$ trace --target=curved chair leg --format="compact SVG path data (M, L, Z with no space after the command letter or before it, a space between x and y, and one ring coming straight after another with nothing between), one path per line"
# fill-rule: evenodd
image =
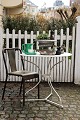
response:
M22 78L20 89L19 95L21 95L22 87L23 84L23 107L25 104L25 80Z
M39 83L38 85L38 100L40 97L40 92L39 94L40 90L39 92L40 87L39 89ZM38 83L39 81L39 76L38 78Z
M3 91L2 100L4 99L5 90L7 82L8 75L6 75L5 83Z
M22 79L20 89L19 95L21 95L22 87L23 81L23 77Z
M19 95L21 94L22 88L22 84L23 86L23 107L25 104L25 79L22 78L20 89L20 91ZM38 86L38 100L40 98L39 93L39 83ZM38 83L39 81L39 76L38 78Z
M25 106L25 79L21 80L24 82L22 82L23 86L23 106Z

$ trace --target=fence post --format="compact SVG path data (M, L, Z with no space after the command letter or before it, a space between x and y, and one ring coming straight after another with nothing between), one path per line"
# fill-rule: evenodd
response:
M2 54L3 42L3 30L0 26L0 81L2 81L3 77L3 66L1 65L3 65L2 61L3 57L2 59Z
M78 22L76 26L76 45L75 58L75 78L74 83L76 84L80 84L80 16L78 16L77 19Z

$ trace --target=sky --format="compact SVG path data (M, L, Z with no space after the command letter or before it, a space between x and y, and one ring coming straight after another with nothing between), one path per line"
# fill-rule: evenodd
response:
M32 2L36 5L40 7L38 8L42 8L44 4L45 7L53 7L53 2L54 4L55 0L29 0ZM65 5L69 6L69 4L70 0L62 0L62 1ZM46 4L45 5L45 3L46 3Z

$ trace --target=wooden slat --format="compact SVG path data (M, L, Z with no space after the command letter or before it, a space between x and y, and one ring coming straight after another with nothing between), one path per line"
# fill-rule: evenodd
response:
M66 52L70 51L69 50L69 28L67 28L66 41ZM66 74L65 81L68 81L68 71L69 73L68 69L69 65L69 61L67 60L69 60L67 56L66 58Z
M36 43L36 49L39 49L39 44L38 46L39 42L37 40ZM37 31L37 37L39 35L39 31Z
M27 44L27 31L25 31L24 36L24 43Z
M31 31L31 39L30 43L34 44L33 43L33 38L34 40L33 35L33 31ZM31 46L32 48L33 50L33 45Z
M13 30L12 33L12 47L15 48L15 30Z
M9 29L6 29L6 48L9 48ZM6 57L7 62L7 66L9 69L10 72L9 60L8 59L8 54ZM9 76L11 80L11 78L13 77ZM4 74L5 75L6 75L5 71ZM5 69L4 68L4 70L5 70ZM9 79L8 78L8 80L9 80Z
M25 31L24 36L24 43L27 44L27 31ZM25 60L24 63L24 67L27 68L27 65ZM22 50L22 45L21 48Z
M57 34L57 30L55 30L54 37L55 40L57 40L55 41L60 40L60 45L62 45L64 40L66 40L66 52L68 52L69 46L69 40L72 40L72 60L69 60L68 57L65 57L65 60L61 63L55 66L52 71L51 73L52 77L52 80L56 82L72 82L73 78L73 73L74 59L75 55L74 57L74 52L75 36L75 31L74 29L76 28L73 28L73 33L72 37L70 34L69 36L69 29L67 29L67 32L65 36L63 33L63 29L61 29L61 34L59 35ZM12 34L9 34L9 28L8 30L7 28L6 33L5 35L2 31L2 39L5 38L6 38L6 47L9 47L9 39L12 38L12 47L15 47L15 39L18 39L18 45L21 50L21 39L24 39L24 43L27 43L28 38L29 39L31 40L30 43L33 43L34 39L36 39L36 35L37 36L39 35L39 31L37 31L37 34L33 34L33 31L31 31L31 34L27 34L27 32L26 30L24 34L21 34L21 33L20 29L18 34L15 34L15 30L13 30ZM28 58L28 60L30 60L38 64L36 65L39 65L40 69L42 69L42 72L45 73L47 72L47 69L46 69L48 58L42 59L44 58ZM38 72L38 68L37 68L33 65L29 63L25 62L25 68L27 69L28 66L28 70L35 70L33 71L37 70ZM58 62L59 61L60 61L64 58L56 59L54 58L51 63L52 65ZM17 61L19 59L18 69L21 69L20 58L20 56L19 58L17 53L16 58ZM1 77L2 79L5 74L5 70L2 64L1 65L1 66L3 70L3 72L1 73ZM35 48L39 49L38 43L37 41L37 47ZM57 42L54 42L55 45L57 45ZM50 35L50 30L49 32L49 37ZM45 33L45 31L42 32ZM71 68L71 72L70 70ZM2 58L1 59L2 61ZM3 61L2 62L3 64Z
M19 30L18 35L18 45L21 50L21 30ZM18 57L19 61L18 59L19 70L23 69L21 67L21 61L20 54ZM19 78L19 82L21 79L22 78Z
M63 80L62 81L63 76L62 78L63 74L63 62L59 64L59 81L62 82ZM63 44L63 29L61 29L61 33L60 46L64 45ZM59 62L62 61L62 58L59 58Z
M4 40L3 42L3 30L4 29L0 28L0 61L1 69L0 67L1 74L0 72L1 79L0 80L3 81L4 81L4 77L3 79L4 74L3 69L4 69L3 66L4 65L3 60L2 54L3 44Z
M73 27L72 38L72 51L71 64L71 69L70 67L71 71L71 82L72 82L74 78L73 79L74 75L73 77L74 71L74 66L75 62L74 64L75 58L75 27Z
M12 33L12 48L15 48L15 30L13 28ZM13 81L17 79L17 77L13 77L11 78ZM17 62L17 59L16 60Z
M57 82L57 64L55 67L55 82ZM55 30L54 39L55 40L57 41L57 30ZM53 42L55 43L53 44L57 46L57 42ZM55 60L56 62L54 63L57 63L57 57Z

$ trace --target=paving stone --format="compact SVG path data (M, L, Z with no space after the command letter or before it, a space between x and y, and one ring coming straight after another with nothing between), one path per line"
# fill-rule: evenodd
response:
M42 118L36 118L33 120L42 120Z
M39 110L39 107L33 107L32 110L34 111L35 110Z
M48 110L48 107L40 107L40 110Z
M30 114L31 113L27 114L28 119L29 118L31 117L32 119L35 115L34 116L33 112Z
M25 118L19 118L16 120L25 120Z
M33 118L29 118L29 120L35 120ZM26 120L27 120L27 119L26 118Z
M14 114L20 114L20 111L13 111Z
M0 115L5 115L5 111L0 111Z
M0 120L7 120L4 118L0 118Z
M21 111L22 114L28 114L28 111Z
M9 114L6 114L5 117L7 120L9 118Z
M27 102L26 103L24 107L20 101L21 98L22 100L22 95L20 96L19 97L20 83L15 83L17 84L12 83L8 83L7 86L5 94L4 101L1 100L2 93L2 89L4 84L2 83L0 83L0 120L80 120L80 86L70 83L71 84L65 83L54 83L54 87L57 91L61 97L64 108L62 109L53 105L43 101ZM50 94L50 89L48 85L45 83L41 83L40 88L40 95L41 99L44 95L44 97L48 95L49 92ZM37 89L35 89L34 92L30 92L28 95L28 97L35 97L35 94L37 97ZM25 88L29 89L31 84L31 82L29 85L28 82L25 86ZM58 100L54 94L53 100ZM34 85L32 82L32 87Z
M19 114L20 119L21 118L25 118L27 116L24 114Z

